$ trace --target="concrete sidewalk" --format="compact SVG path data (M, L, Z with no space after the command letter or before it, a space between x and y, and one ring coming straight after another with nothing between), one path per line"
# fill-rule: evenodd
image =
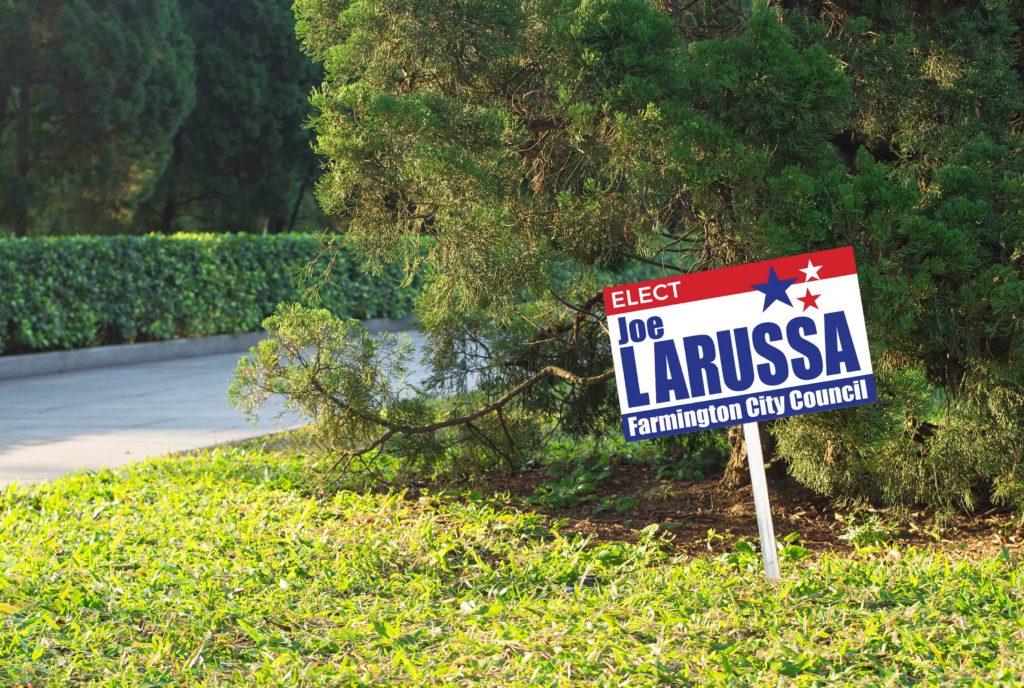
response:
M95 369L0 381L0 485L15 481L22 484L55 478L74 470L118 466L137 459L257 436L300 425L304 420L296 416L276 417L282 406L269 404L261 411L259 425L250 424L241 413L227 403L227 386L243 350L233 353Z
M27 483L58 477L70 471L85 468L111 467L146 457L260 435L300 424L301 418L272 419L272 412L258 425L249 424L242 413L231 408L226 397L227 383L242 352L87 370L0 382L0 484L11 482Z

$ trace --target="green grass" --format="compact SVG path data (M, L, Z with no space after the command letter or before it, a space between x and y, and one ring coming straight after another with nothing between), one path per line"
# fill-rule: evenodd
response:
M42 487L0 490L0 685L209 686L464 685L745 685L928 684L1014 685L1024 673L1024 574L1010 555L967 562L920 550L867 549L854 556L802 557L794 546L779 587L764 582L751 546L714 558L674 559L651 530L638 544L594 543L564 534L537 514L508 509L497 501L343 492L323 498L312 495L299 461L234 448L62 480Z

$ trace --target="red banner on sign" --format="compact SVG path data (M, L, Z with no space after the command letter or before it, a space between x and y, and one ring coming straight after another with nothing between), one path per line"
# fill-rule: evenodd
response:
M696 273L607 288L603 292L607 315L612 315L736 294L754 290L752 285L763 282L770 267L780 280L797 279L800 283L813 279L827 279L856 273L853 247L838 248Z

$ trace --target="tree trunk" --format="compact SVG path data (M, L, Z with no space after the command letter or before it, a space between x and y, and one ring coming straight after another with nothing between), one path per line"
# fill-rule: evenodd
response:
M19 89L19 101L15 127L16 147L16 167L18 179L14 200L14 217L13 228L16 236L26 236L28 232L28 211L30 191L28 176L30 169L30 126L31 90L32 86L30 73L32 69L26 68Z
M168 191L166 196L158 223L157 230L163 234L171 234L172 224L177 214L177 197L173 185Z
M308 176L304 178L300 185L292 210L287 229L288 232L293 232L302 200L308 184L310 180Z
M733 489L749 484L750 479L747 458L746 445L742 426L734 426L729 428L728 439L730 447L730 456L719 484L723 487ZM764 424L760 422L759 429L763 455L766 466L773 463L775 458L775 450L777 442L774 436L768 432Z
M265 226L267 234L279 234L283 232L286 226L284 219L280 216L275 214L268 218Z

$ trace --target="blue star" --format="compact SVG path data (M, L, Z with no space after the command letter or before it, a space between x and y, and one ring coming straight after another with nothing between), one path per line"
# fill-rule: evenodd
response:
M764 311L776 301L779 301L787 305L793 306L786 292L787 288L796 282L796 278L783 280L779 279L773 267L770 267L768 279L766 283L752 285L753 288L765 294Z

